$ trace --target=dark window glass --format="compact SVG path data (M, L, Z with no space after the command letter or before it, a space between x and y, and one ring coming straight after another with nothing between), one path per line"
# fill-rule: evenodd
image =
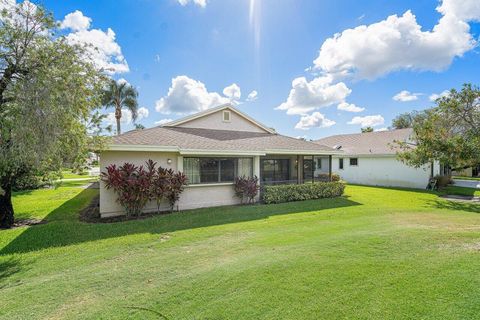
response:
M218 182L219 180L219 162L217 159L205 158L200 158L200 183L211 183Z
M344 169L344 160L345 159L341 158L339 160L339 169Z
M311 159L304 159L303 162L304 171L303 169L304 176L303 174L304 180L311 180L313 176L313 169L314 171L313 164L313 160Z
M290 161L287 159L266 159L262 161L261 170L262 182L275 182L288 181L290 178L290 171L289 173Z
M220 181L223 182L233 182L235 178L235 159L223 159L221 160L220 161Z
M350 166L358 166L358 158L350 158Z

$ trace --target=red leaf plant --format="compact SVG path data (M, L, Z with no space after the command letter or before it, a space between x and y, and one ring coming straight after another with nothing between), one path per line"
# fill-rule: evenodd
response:
M255 198L258 194L259 189L258 178L257 176L251 177L242 176L235 179L235 186L234 184L235 195L240 198L242 205L245 199L249 203L255 203Z

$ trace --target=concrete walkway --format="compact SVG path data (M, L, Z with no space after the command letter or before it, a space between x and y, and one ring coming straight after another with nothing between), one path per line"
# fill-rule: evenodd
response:
M480 189L480 181L472 180L466 180L454 179L454 185L456 186L463 187Z

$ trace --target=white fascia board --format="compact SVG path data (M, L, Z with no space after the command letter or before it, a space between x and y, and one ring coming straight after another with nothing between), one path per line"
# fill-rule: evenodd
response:
M251 151L229 150L212 150L192 149L182 149L184 150L180 150L180 154L183 155L201 155L206 156L211 155L232 156L262 156L266 155L265 152L257 151Z
M384 158L395 157L396 159L397 155L395 154L336 154L335 157L342 158L340 157L350 158L354 157L355 158Z
M122 144L118 145L114 144L110 144L107 148L106 151L140 151L149 152L147 151L156 152L179 152L179 148L174 146L165 146L143 145L126 145Z
M268 149L264 151L268 154L280 155L284 154L293 155L341 155L344 153L337 151L325 151L305 150L290 150Z

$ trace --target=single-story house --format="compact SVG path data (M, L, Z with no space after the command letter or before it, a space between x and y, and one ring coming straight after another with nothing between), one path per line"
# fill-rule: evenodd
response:
M100 156L100 166L103 170L110 164L122 165L126 161L140 166L150 159L156 161L160 166L184 172L189 180L189 184L181 195L178 205L178 210L236 204L240 201L235 197L233 184L236 176L257 176L261 184L302 183L308 181L331 179L331 157L344 152L320 144L280 135L275 130L260 123L229 104L214 108L153 128L141 130L135 130L116 136L108 147ZM101 182L100 191L100 215L106 217L123 214L123 210L116 201L116 196L112 190L106 190ZM146 206L145 211L153 211L157 208L153 202Z
M437 161L432 164L426 165L420 168L415 168L407 165L397 159L398 146L394 141L399 141L409 143L415 145L412 128L387 131L381 131L365 133L336 135L314 141L323 146L328 146L344 153L333 155L333 172L339 174L342 179L350 183L382 186L401 187L426 188L431 177L441 174L445 170Z

